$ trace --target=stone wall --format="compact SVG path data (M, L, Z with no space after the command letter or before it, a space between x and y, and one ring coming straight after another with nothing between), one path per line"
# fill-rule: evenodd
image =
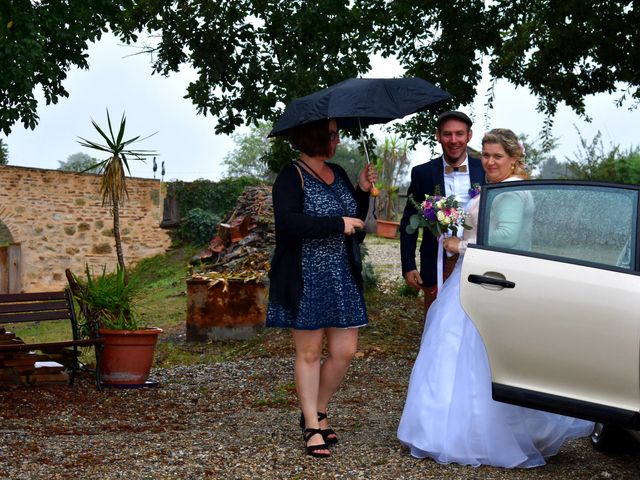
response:
M117 265L111 213L109 207L102 207L102 199L99 190L102 177L92 174L87 174L11 166L0 166L0 220L9 230L13 242L21 245L21 290L25 292L57 290L66 285L64 270L69 267L76 274L82 273L87 265L101 269L104 264L110 272ZM144 258L162 253L168 248L171 242L167 231L160 228L164 196L164 186L159 180L127 178L128 199L120 211L120 226L125 261L129 266Z

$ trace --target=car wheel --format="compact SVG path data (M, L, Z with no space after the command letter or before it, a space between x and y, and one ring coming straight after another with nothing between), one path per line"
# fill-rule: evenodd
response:
M637 448L633 439L623 428L600 423L596 423L593 431L591 435L591 442L593 447L597 450L604 453L627 453Z

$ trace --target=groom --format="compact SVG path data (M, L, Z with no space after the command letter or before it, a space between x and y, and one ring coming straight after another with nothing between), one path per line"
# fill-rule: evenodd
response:
M470 198L469 191L473 184L484 184L484 173L481 160L467 155L467 145L472 137L472 120L461 111L448 111L441 114L437 121L436 139L441 144L443 152L441 156L413 168L411 172L411 182L407 193L408 198L400 225L400 236L402 271L404 278L412 288L423 289L425 312L437 295L437 240L427 228L423 229L423 239L420 247L421 267L419 272L416 265L416 248L418 233L410 234L406 233L406 227L409 223L409 217L418 212L409 200L411 196L419 203L423 202L425 194L434 195L438 184L441 195L454 195L462 207ZM446 259L444 270L445 280L454 268L457 255Z

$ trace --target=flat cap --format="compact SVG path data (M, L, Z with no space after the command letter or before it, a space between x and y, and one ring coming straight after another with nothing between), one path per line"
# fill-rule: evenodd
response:
M459 111L447 111L440 114L437 120L437 128L440 129L443 123L448 120L452 119L456 119L461 121L467 124L470 129L473 123L471 119L464 113Z

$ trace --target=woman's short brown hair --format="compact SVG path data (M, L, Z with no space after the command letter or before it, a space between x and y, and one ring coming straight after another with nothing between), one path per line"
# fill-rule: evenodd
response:
M330 153L331 142L329 128L330 119L324 119L300 125L295 127L290 130L287 136L292 148L301 152L311 157L322 156L328 156Z

